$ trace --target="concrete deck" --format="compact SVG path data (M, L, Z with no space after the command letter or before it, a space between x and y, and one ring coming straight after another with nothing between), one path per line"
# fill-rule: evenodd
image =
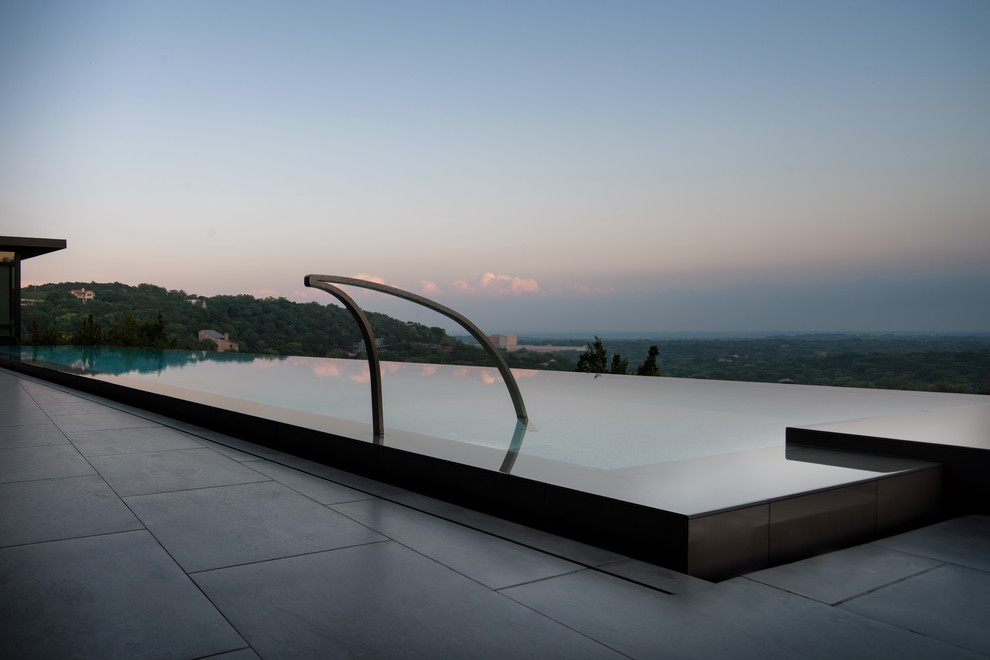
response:
M706 582L158 416L0 369L0 656L7 658L555 657L572 658L823 657L990 658L990 516L972 516L718 583Z

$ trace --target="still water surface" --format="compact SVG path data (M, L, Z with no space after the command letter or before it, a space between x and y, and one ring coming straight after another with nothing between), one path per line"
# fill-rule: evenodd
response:
M519 454L609 470L784 445L786 427L901 414L968 404L971 396L774 384L602 375L525 370L513 370L532 420ZM162 385L307 412L371 426L370 388L366 361L302 357L277 357L191 351L62 347L4 348L5 352L26 360L57 364L106 381L125 376L129 384ZM385 428L405 431L505 450L512 437L517 423L509 395L496 368L386 362L382 364Z

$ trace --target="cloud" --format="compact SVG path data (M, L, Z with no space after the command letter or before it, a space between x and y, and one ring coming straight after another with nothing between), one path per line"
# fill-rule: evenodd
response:
M276 298L282 295L277 291L269 289L255 289L248 292L257 299Z
M314 374L318 377L324 378L339 377L343 374L343 369L338 363L317 363L310 366Z
M363 273L351 276L354 278L364 280L375 283L380 284L386 284L385 280L384 278Z
M505 275L499 275L489 272L470 279L455 280L452 284L456 289L466 293L487 293L495 295L519 295L539 293L540 289L536 279Z
M327 292L313 288L308 288L303 290L296 289L291 291L284 292L283 295L291 300L315 300L324 301Z
M420 280L420 289L423 294L434 295L441 294L442 292L441 288L435 283L430 281L424 280Z

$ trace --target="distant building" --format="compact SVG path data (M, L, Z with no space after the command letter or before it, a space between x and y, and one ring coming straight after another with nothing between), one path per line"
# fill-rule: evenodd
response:
M352 353L356 353L365 352L366 348L364 340L359 340L352 345ZM384 339L377 337L375 339L375 345L377 349L389 348L384 343Z
M453 353L454 347L449 345L439 344L427 344L427 349L433 351L448 353Z
M84 303L91 300L95 300L95 292L91 290L86 290L84 286L83 288L75 290L71 290L71 294L78 298Z
M200 306L204 309L208 308L207 307L207 301L204 299L191 298L193 299L187 299L187 303L188 302L196 306Z
M239 343L229 341L229 333L223 333L222 335L217 331L210 329L204 329L199 331L198 336L199 341L210 339L216 343L218 352L223 352L231 350L235 351L239 351Z
M503 335L499 334L495 334L488 337L494 346L501 348L508 348L517 345L517 336L513 334Z

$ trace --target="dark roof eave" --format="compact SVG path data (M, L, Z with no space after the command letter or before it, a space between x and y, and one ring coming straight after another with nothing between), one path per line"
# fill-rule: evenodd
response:
M18 254L22 260L38 256L66 248L67 243L65 239L55 239L0 236L0 251L14 252Z

